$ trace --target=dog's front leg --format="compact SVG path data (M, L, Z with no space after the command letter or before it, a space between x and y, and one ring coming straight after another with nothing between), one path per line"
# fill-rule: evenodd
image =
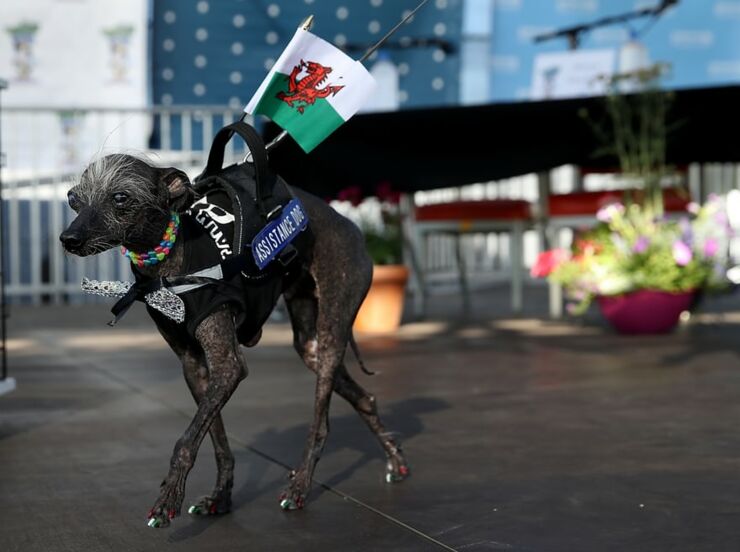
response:
M171 460L169 472L162 484L159 497L149 514L149 527L164 527L180 513L184 495L187 475L194 464L198 449L211 425L242 379L247 376L247 368L239 349L231 310L225 309L207 317L199 326L195 336L204 352L209 371L209 378L206 390L198 406L196 415L183 435L176 443Z
M188 509L189 514L206 516L228 513L231 508L231 494L233 486L234 457L231 451L223 422L220 414L217 414L211 424L209 431L213 445L217 469L217 479L215 488L211 494L202 497ZM182 362L183 372L187 384L197 404L201 402L206 393L208 386L208 369L204 355L197 343L193 343L189 340L184 340L181 334L172 330L171 326L159 324L158 328L161 334Z
M217 478L216 485L212 493L198 499L187 511L192 515L207 516L228 513L231 508L231 496L233 485L234 457L231 451L221 415L217 414L210 425L209 432L213 445L217 469ZM183 367L187 383L197 403L204 397L208 387L208 368L197 359L184 357L183 362Z

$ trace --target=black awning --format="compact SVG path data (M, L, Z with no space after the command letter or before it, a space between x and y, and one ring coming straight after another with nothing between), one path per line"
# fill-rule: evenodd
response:
M606 120L603 97L574 100L496 104L480 106L413 110L356 116L310 154L306 154L289 138L271 153L272 166L290 183L319 195L332 197L340 190L349 186L361 186L366 193L371 193L379 182L390 181L396 189L406 191L425 190L483 182L546 170L565 164L595 167L615 167L616 159L594 157L594 152L601 147L588 124L578 113L586 107L592 120ZM692 162L740 162L740 135L739 120L740 86L677 91L670 118L679 124L669 139L668 162L682 166ZM265 128L266 138L274 137L279 130L272 123Z

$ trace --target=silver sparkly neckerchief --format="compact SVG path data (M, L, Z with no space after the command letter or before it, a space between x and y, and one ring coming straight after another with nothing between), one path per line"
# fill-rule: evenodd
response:
M185 318L185 306L183 300L170 290L164 287L160 288L145 294L143 298L146 304L163 314L170 319L178 323L184 322ZM81 285L83 291L89 293L105 297L122 298L131 293L134 286L131 282L111 281L101 281L84 278ZM113 326L124 312L120 313L109 325Z

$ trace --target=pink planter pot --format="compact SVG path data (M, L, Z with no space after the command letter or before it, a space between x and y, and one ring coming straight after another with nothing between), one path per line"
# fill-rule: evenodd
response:
M667 333L674 329L680 318L681 313L689 309L695 296L695 292L672 293L660 291L646 290L642 290L617 296L603 296L596 298L603 315L618 332L624 334L660 334Z

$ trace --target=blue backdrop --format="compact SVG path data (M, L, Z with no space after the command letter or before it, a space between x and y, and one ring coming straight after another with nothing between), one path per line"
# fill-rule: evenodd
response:
M402 14L418 5L418 0L260 0L154 0L152 37L153 51L153 69L152 90L154 104L205 104L243 107L266 75L269 68L293 35L297 26L309 13L317 16L313 32L340 47L346 43L372 44L401 19ZM458 102L460 61L458 53L446 54L437 47L390 51L391 55L401 74L401 99L404 107L451 104ZM447 40L457 47L461 35L462 0L431 0L412 22L399 31L394 40L413 38L434 38Z
M679 4L670 10L642 36L641 42L648 47L651 60L672 63L672 74L664 81L667 86L676 88L709 86L740 82L740 0L681 0ZM624 13L637 8L656 6L660 0L494 0L491 63L491 96L494 101L505 101L528 98L535 55L542 52L567 50L566 40L557 40L535 45L531 39L536 34L600 18L604 16ZM639 20L627 26L606 27L587 34L580 48L589 49L619 48L629 37L629 30L643 31L648 20Z

